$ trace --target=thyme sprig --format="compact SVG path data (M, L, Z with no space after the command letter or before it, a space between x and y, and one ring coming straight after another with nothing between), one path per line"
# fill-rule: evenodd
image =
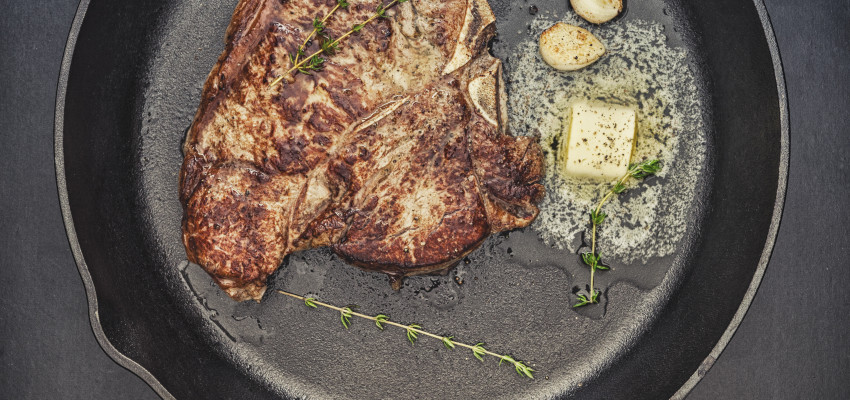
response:
M323 68L325 59L319 56L323 54L331 55L338 50L338 45L346 38L358 32L369 23L377 18L386 18L386 11L394 5L410 1L408 0L393 0L385 5L382 3L378 5L375 12L370 17L358 24L353 25L351 29L341 36L335 39L325 34L325 24L326 19L320 20L321 32L324 38L320 49L303 59L298 59L304 54L303 47L305 45L300 46L295 55L290 55L289 58L293 65L290 69L269 84L269 89L281 83L284 78L295 71L310 74L314 71L318 71ZM319 32L319 27L314 19L314 31ZM333 10L341 8L340 3L345 0L338 0L338 4ZM304 42L306 43L313 34Z
M311 71L318 71L322 69L325 60L321 57L315 56L311 57L304 62L298 63L294 59L298 56L290 54L290 61L295 65L299 65L297 69L300 72L308 75L312 73Z
M353 313L352 307L348 306L343 308L340 311L340 319L343 326L347 329L349 329L350 325L350 319Z
M577 295L578 302L572 307L580 307L589 304L598 303L598 299L600 292L594 286L594 279L596 270L608 270L609 268L601 263L601 258L600 254L596 252L597 231L599 226L603 223L607 215L601 211L603 206L612 196L622 193L626 188L625 184L631 178L638 179L642 179L655 174L661 169L660 162L656 159L652 159L630 165L626 174L616 181L615 183L598 204L590 213L590 218L592 226L591 243L591 250L581 254L581 258L584 263L589 266L591 271L590 276L589 294L582 293Z
M323 307L340 312L340 321L347 330L350 326L352 317L357 317L368 320L374 321L377 327L382 330L388 325L404 329L409 342L414 346L420 334L429 337L439 340L448 349L454 349L459 346L471 350L475 358L482 361L484 356L488 355L499 359L499 366L507 362L514 366L516 372L521 376L533 379L534 369L508 355L499 354L486 349L481 342L471 345L455 340L453 336L443 336L431 333L425 330L419 324L412 324L406 325L390 320L388 316L383 314L372 316L354 311L356 306L352 305L341 307L319 301L312 297L305 297L281 290L276 290L282 294L303 301L306 306L313 308Z
M315 35L322 37L326 37L324 32L325 28L325 24L332 14L333 15L339 8L346 9L350 4L345 0L337 0L337 3L322 19L314 18L313 23L313 29L311 32L297 50L295 55L291 59L293 65L297 64L300 57L304 55L304 50L311 38Z

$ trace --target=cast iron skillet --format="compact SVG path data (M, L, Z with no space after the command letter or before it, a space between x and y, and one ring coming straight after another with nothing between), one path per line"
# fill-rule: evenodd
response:
M235 1L208 4L198 1L81 1L64 57L57 100L55 152L58 186L68 236L87 291L91 322L99 343L112 358L144 379L161 397L196 398L348 397L353 398L555 398L682 398L698 382L728 342L748 308L764 272L775 239L784 198L788 155L788 123L784 83L775 41L762 2L733 1L629 3L626 18L654 19L665 24L671 37L696 54L691 63L705 101L710 128L707 162L698 180L688 231L674 255L653 261L636 271L656 278L642 280L628 273L604 275L605 304L578 313L568 307L580 268L576 260L532 266L522 264L523 254L546 254L529 231L493 237L462 268L463 287L448 277L412 277L398 294L390 291L383 277L346 266L324 250L290 256L272 284L334 302L359 304L366 313L388 312L394 319L419 323L436 332L488 343L496 351L511 351L537 368L536 381L524 380L491 360L482 366L467 353L443 350L439 343L406 344L403 332L379 331L360 321L347 331L337 325L335 314L309 309L281 296L268 295L261 304L230 302L197 266L187 265L179 234L181 209L176 195L181 141L197 105L202 83L222 47L221 39ZM514 40L530 18L524 10L533 3L490 0L500 22L500 47ZM567 13L566 0L535 2L541 9Z

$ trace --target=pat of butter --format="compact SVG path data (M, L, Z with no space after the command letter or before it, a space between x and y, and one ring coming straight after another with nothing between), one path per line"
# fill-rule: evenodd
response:
M561 168L563 173L578 177L611 180L619 178L627 172L633 148L636 131L636 111L632 108L623 106L580 102L573 105L571 109L570 123L561 145Z

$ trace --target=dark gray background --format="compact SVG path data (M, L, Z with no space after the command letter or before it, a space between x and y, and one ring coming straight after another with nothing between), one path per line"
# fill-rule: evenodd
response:
M850 250L850 227L848 163L850 150L850 0L765 0L775 31L784 64L790 110L791 136L790 174L785 210L774 253L753 305L725 352L688 398L692 399L737 398L774 399L820 398L850 399ZM110 360L99 347L89 325L83 285L71 255L60 213L53 166L53 116L56 88L65 42L77 5L77 0L23 1L11 5L4 0L0 9L0 267L3 286L0 293L0 392L3 398L157 398L144 382Z

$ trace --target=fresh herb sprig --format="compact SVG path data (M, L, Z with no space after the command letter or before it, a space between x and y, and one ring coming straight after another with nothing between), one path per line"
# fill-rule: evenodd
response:
M589 293L582 293L577 295L578 302L572 307L579 307L591 304L598 303L598 299L600 291L594 288L594 279L596 270L608 270L609 268L601 263L601 258L600 254L596 252L597 231L599 226L603 223L607 215L601 211L604 204L613 196L621 193L626 190L626 182L631 178L638 179L642 179L655 174L661 169L660 162L656 159L652 159L630 165L626 174L616 181L616 182L598 204L590 213L590 217L592 226L591 243L591 250L581 254L582 261L591 268L590 278Z
M508 355L499 354L484 348L484 342L471 345L455 340L453 336L442 336L425 331L419 324L404 325L390 320L388 316L383 314L373 316L353 311L357 307L352 305L344 307L339 307L319 301L312 297L305 297L281 290L277 291L282 294L303 301L306 306L313 308L323 307L340 312L340 320L345 329L349 329L351 324L351 317L357 317L372 321L380 330L384 330L386 325L394 326L403 329L409 342L414 346L420 335L422 335L439 340L448 349L454 349L459 346L471 350L474 357L483 362L485 354L499 359L499 364L508 363L512 365L517 373L521 376L533 379L534 369Z
M353 25L351 29L338 38L334 39L327 35L325 35L320 49L303 59L299 61L300 54L290 55L290 59L293 63L293 66L283 74L270 83L269 88L276 86L287 76L295 71L309 74L313 71L318 71L323 68L325 59L319 56L323 54L331 55L337 51L339 43L353 34L358 32L369 23L378 18L386 18L386 11L394 5L410 1L408 0L393 0L385 5L382 3L378 5L375 12L370 17L358 24ZM322 20L321 29L324 35L324 20ZM314 20L314 32L318 29ZM299 46L299 51L303 54L303 49Z
M349 3L345 0L337 0L337 3L322 19L314 18L313 25L313 29L311 32L297 50L295 55L289 58L294 66L298 63L300 57L304 55L304 51L308 43L313 36L317 35L323 39L323 44L327 38L325 34L325 24L330 17L332 15L339 9L347 9Z

